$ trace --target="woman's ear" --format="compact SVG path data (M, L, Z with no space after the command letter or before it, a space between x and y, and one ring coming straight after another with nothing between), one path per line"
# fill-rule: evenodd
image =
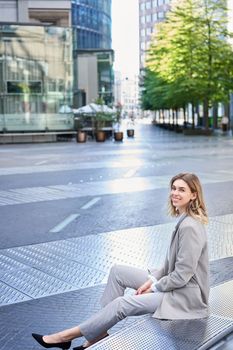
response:
M198 193L194 192L193 191L191 200L193 200L197 198L197 194Z

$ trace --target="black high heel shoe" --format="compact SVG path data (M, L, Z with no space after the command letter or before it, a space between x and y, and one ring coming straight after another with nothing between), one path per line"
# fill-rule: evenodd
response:
M51 348L56 347L65 350L69 349L71 345L71 341L58 343L48 343L44 342L43 337L43 335L32 333L32 336L39 344L45 348Z
M86 347L83 345L73 348L73 350L84 350L89 348L87 347ZM99 340L101 340L109 336L108 332L102 339Z

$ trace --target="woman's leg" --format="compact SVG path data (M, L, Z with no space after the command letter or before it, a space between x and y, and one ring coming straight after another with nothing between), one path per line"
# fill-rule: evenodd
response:
M103 307L110 303L115 299L119 297L124 295L124 292L127 287L135 289L139 288L148 278L148 272L137 268L124 265L114 265L111 269L109 274L108 281L101 300L101 304ZM52 343L63 342L68 341L81 336L85 335L82 331L79 326L78 326L50 335L43 336L43 340L48 343ZM96 332L96 335L88 337L88 341L84 346L88 346L101 339L105 336L108 329L113 326L107 326L107 329L105 326L103 332ZM114 312L117 312L118 302L116 302L111 314L112 321L109 323L115 322L113 324L117 323L120 319L117 315L114 320ZM85 328L85 323L93 319L97 316L97 320L100 312L97 312L97 314L90 318L90 319L83 323ZM149 311L145 312L142 313L151 312Z
M127 295L122 297L118 297L108 304L94 315L86 321L80 324L79 329L86 339L90 342L97 338L101 335L106 334L107 330L114 326L118 322L128 316L134 316L141 315L149 313L154 313L157 308L160 304L162 300L164 293L157 292L153 293L149 293L138 295Z
M137 289L148 280L148 272L144 270L137 268L129 266L123 265L114 265L111 269L109 275L107 283L103 295L101 299L101 306L105 306L116 298L124 295L125 288L130 288Z

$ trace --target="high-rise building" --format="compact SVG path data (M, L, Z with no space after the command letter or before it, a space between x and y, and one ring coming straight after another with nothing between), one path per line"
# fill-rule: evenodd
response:
M73 46L78 49L111 49L112 42L111 35L112 22L111 17L111 10L112 0L72 0L72 26L76 28L77 34L76 41Z
M139 60L140 64L140 69L144 69L145 65L146 50L149 48L151 40L151 36L155 29L155 24L164 20L166 16L167 11L169 11L170 7L170 0L139 0L139 46L140 44L139 52L140 56Z
M113 65L114 53L112 49L112 23L111 14L112 0L72 0L72 24L74 36L73 43L75 64L74 66L76 79L74 87L74 105L77 107L93 102L98 98L102 98L106 104L113 104Z

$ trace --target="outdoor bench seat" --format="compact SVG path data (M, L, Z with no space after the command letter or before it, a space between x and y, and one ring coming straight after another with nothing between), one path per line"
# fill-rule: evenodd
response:
M211 288L210 299L210 313L209 317L205 319L185 320L178 320L174 321L168 320L159 320L147 315L141 318L130 326L119 331L107 338L90 347L90 349L107 350L190 350L201 349L199 350L209 349L233 332L233 280Z

